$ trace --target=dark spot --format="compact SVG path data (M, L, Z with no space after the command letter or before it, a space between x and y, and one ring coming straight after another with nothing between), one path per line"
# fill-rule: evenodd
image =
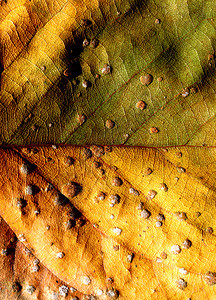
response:
M66 166L70 166L74 164L74 159L72 157L68 156L64 158L64 163Z
M80 217L81 217L82 213L81 215L81 212L74 207L72 207L68 213L69 217L74 220Z
M112 185L115 186L120 186L124 183L122 181L119 177L115 177L112 181Z
M75 227L76 223L74 219L69 219L66 223L66 227L67 229L71 229L71 228Z
M90 149L86 148L83 150L83 155L85 159L87 159L92 157L92 151Z
M19 282L18 283L17 281L13 283L12 286L12 290L16 293L20 291L21 291L22 287Z
M65 205L69 203L69 201L64 195L59 192L55 192L53 196L53 201L55 205L61 206Z
M16 206L21 209L22 209L27 205L27 201L21 198L17 198L16 201Z
M206 284L212 286L210 285L215 285L216 283L216 273L214 272L209 271L207 272L203 275L203 280L204 280Z
M65 197L71 198L77 196L82 190L82 188L78 183L74 182L70 181L72 182L70 182L66 184L62 187L62 193L67 196Z
M192 246L192 242L188 239L186 239L183 243L182 245L184 249L188 249Z
M112 146L105 146L104 148L105 152L109 153L112 152Z
M90 42L90 47L92 48L96 48L97 47L99 43L97 39L92 39Z
M212 234L213 232L213 228L212 227L208 227L206 230L207 233Z
M176 283L178 288L182 290L183 290L187 287L187 283L184 279L180 278L179 281L178 279Z
M153 172L151 168L146 168L143 173L143 174L147 176L151 174Z
M95 168L99 168L101 165L101 163L97 161L94 161L93 163Z
M93 145L94 146L90 146L92 147L90 148L92 152L95 156L99 158L105 154L104 149L104 147L103 146L99 146Z
M87 27L91 25L93 23L88 19L82 19L80 25L84 27Z

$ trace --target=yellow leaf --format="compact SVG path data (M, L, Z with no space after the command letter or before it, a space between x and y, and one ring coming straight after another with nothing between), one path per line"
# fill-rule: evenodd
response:
M32 248L32 252L41 262L46 267L67 284L74 286L83 293L95 295L100 299L109 299L109 293L118 290L120 299L186 299L191 297L195 299L215 299L215 285L208 284L215 281L215 204L215 192L213 185L215 166L214 162L215 148L169 148L165 151L161 149L118 147L64 147L54 147L23 148L17 154L12 150L1 150L1 163L0 211L1 215L24 244ZM22 206L17 200L21 198L27 202ZM25 157L32 165L24 161L21 156ZM66 198L57 192L62 192ZM41 210L36 215L35 210ZM199 166L203 166L203 172Z

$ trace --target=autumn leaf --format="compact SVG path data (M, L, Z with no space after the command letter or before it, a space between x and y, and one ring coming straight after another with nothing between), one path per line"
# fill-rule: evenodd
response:
M192 297L192 299L214 299L215 295L215 270L215 189L213 185L215 168L214 158L215 148L170 148L167 152L163 150L143 148L93 147L89 148L79 147L39 147L13 150L1 150L1 161L0 214L20 240L42 264L69 287L74 287L83 293L103 299L117 298L124 299L183 299ZM26 278L22 277L23 290L29 283ZM39 293L41 286L34 286ZM50 294L57 291L50 289Z
M77 145L92 144L118 144L151 146L188 145L215 145L214 133L215 97L215 18L216 10L214 1L138 1L121 0L115 1L89 0L81 1L52 0L17 1L1 1L1 20L0 31L2 72L1 77L1 108L0 115L2 125L0 131L2 144L26 145L31 144L64 143Z
M119 299L192 299L216 299L215 186L215 41L216 35L215 26L216 8L213 0L204 1L198 0L185 1L89 0L1 0L0 5L0 70L1 74L0 109L0 160L0 213L1 219L0 238L0 299Z

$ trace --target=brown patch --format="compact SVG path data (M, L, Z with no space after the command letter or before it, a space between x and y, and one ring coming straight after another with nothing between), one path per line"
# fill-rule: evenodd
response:
M140 80L141 84L147 86L152 83L153 79L153 76L151 74L147 74L145 75L140 77Z
M146 103L143 101L141 100L136 103L136 107L141 110L144 110L146 107Z
M154 134L159 132L159 129L155 127L151 127L150 129L150 133L153 134Z
M111 129L115 126L115 122L109 119L106 121L106 127L110 129Z

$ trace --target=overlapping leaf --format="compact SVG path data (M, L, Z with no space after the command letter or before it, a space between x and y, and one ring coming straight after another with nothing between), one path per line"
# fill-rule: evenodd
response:
M103 156L102 148L92 147L93 156L89 158L91 151L77 147L58 148L44 147L43 148L23 149L20 153L36 166L24 175L23 164L29 164L12 150L1 150L1 164L0 212L2 216L21 240L44 265L62 280L87 294L95 295L100 299L109 298L109 290L118 289L120 299L173 299L198 298L215 299L215 285L209 286L205 276L207 272L215 273L215 219L215 189L213 184L215 168L215 149L199 148L169 149L167 152L144 148L112 148L105 148L106 152ZM141 216L141 211L145 209L152 214L146 219ZM113 203L111 195L120 195L119 203ZM21 198L27 202L23 209L16 201ZM122 182L120 186L112 184L114 178L120 178ZM74 206L81 212L82 216L71 214ZM172 248L177 244L180 248L180 254L174 254ZM66 226L70 218L75 219L71 229ZM61 191L67 198L56 198L57 191ZM157 192L152 199L147 198L150 190ZM180 279L184 279L187 286L181 289ZM33 195L29 195L29 186L33 188ZM191 247L184 244L189 238ZM63 253L63 258L57 258L59 253ZM142 210L137 208L143 202ZM164 189L164 183L168 190Z

